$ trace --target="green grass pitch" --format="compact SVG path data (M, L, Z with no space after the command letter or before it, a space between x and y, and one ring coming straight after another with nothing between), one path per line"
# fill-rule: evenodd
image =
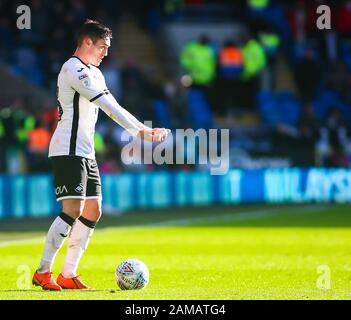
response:
M258 205L149 210L129 213L118 216L104 216L98 226L78 269L84 281L96 289L91 291L78 291L48 292L31 285L31 276L38 264L43 249L45 236L52 219L19 221L0 221L0 299L112 299L121 300L204 299L208 300L261 299L351 299L351 211L349 205L328 205L308 204L291 206L286 205L262 206ZM117 288L114 277L114 270L122 260L133 257L144 261L150 269L150 283L144 290L122 291ZM53 271L56 277L59 273L65 256L66 246L58 254Z

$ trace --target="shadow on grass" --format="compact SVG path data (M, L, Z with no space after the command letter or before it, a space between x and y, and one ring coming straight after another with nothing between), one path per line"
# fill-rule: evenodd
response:
M8 289L0 290L0 293L22 293L31 292L44 293L42 292L51 293L56 292L58 291L47 290L43 290L40 288L38 289ZM71 294L75 292L77 293L86 292L86 293L93 292L105 292L114 293L119 290L107 289L98 289L80 290L78 291L73 289L71 290L66 289L64 290L59 291L60 295L62 293Z
M349 205L343 205L329 204L323 205L319 204L283 205L264 205L250 204L252 205L191 207L177 208L153 209L133 211L117 215L103 215L97 226L98 230L108 227L151 226L160 227L165 226L200 227L204 226L223 227L331 227L351 227L351 214ZM25 233L46 232L51 224L55 217L48 218L33 218L9 219L0 221L0 233L19 233L25 235Z

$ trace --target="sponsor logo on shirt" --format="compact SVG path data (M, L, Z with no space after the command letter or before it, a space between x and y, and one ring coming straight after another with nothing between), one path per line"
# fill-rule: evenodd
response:
M86 87L90 87L90 80L89 79L85 79L84 81L83 79L83 85Z
M85 78L88 78L88 75L86 74L81 74L83 75L79 76L80 77L77 79L82 80Z
M64 185L62 186L58 186L55 191L57 196L58 195L59 195L65 192L67 193L68 192L66 186Z

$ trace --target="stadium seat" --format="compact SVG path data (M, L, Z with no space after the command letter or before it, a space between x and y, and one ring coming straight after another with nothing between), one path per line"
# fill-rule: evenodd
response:
M274 125L278 123L284 123L292 125L296 125L300 119L301 113L301 106L291 91L282 91L274 94L267 91L262 91L258 93L257 98L259 109L262 117L267 124Z
M351 42L347 41L345 41L342 43L341 52L341 57L344 62L347 66L348 70L351 71Z
M260 110L263 117L266 123L273 125L279 122L280 122L280 116L278 112L277 111L278 109L275 101L266 101L260 106Z
M301 106L291 91L281 91L276 94L276 102L279 109L279 113L281 118L281 122L292 125L297 125L301 115Z
M171 116L169 112L167 103L165 101L158 99L153 101L152 102L152 106L154 113L157 118L156 120L158 124L156 125L168 128L171 128Z
M312 102L312 105L315 113L318 120L322 123L326 120L329 112L333 107L338 108L341 112L343 108L341 100L339 96L335 91L329 90L323 90L318 94Z
M351 106L348 104L341 101L338 103L337 107L340 111L345 122L348 122L346 123L351 124Z
M188 94L188 99L189 113L188 113L190 121L194 129L200 128L210 129L213 125L213 116L210 110L209 102L206 99L205 94L202 90L196 89L189 89Z

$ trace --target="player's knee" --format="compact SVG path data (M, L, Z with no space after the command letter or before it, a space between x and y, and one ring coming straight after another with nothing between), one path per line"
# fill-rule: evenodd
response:
M63 209L65 213L75 220L79 218L80 217L82 213L80 212L82 211L77 208L73 208L67 209L68 208L64 209Z
M82 212L83 211L79 208L71 208L69 211L70 216L74 219L76 220L77 219L81 216Z
M97 223L100 219L102 214L100 213L102 212L95 212L94 217L94 219L93 220Z
M95 208L95 210L92 210L88 215L91 221L93 221L97 223L100 219L102 215L102 213L101 208Z
M78 200L67 200L63 201L63 211L74 219L76 219L80 217L83 212L84 206L84 201Z
M83 216L89 220L91 221L98 222L101 217L102 213L102 211L101 200L87 200L85 204L85 207L83 212Z

